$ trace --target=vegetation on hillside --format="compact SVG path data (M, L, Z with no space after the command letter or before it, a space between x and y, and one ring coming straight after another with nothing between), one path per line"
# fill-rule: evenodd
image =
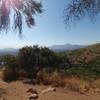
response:
M13 80L17 79L23 75L25 77L33 79L34 78L36 79L40 77L41 76L42 78L42 74L39 73L43 73L52 74L56 72L56 73L60 73L60 75L80 77L81 78L90 80L93 79L100 78L100 44L96 44L96 45L86 47L86 48L76 50L68 52L54 52L45 47L33 46L34 47L29 46L31 47L26 46L19 50L19 54L16 56L11 56L9 55L4 57L3 59L6 63L6 66L4 72L4 79L7 80Z

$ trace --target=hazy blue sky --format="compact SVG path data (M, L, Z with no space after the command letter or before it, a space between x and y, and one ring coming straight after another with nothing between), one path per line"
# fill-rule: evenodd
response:
M11 47L21 47L25 45L32 45L36 44L49 46L55 44L64 44L68 43L75 44L82 44L86 45L87 44L91 44L95 43L100 42L100 16L98 16L97 21L96 20L95 24L90 23L90 21L86 19L82 21L70 28L66 28L66 26L63 22L63 12L65 5L71 0L43 0L43 6L44 12L40 15L38 16L37 14L36 19L36 25L32 29L28 29L24 24L23 33L23 39L20 39L17 34L14 34L14 32L9 32L7 35L2 33L0 36L0 48Z

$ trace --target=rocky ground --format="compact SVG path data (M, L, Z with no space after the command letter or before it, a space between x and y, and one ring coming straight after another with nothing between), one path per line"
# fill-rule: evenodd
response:
M100 100L100 92L98 93L94 93L94 92L89 94L87 93L84 94L77 92L70 91L68 88L57 88L49 86L39 85L25 84L24 82L26 81L19 81L8 83L4 82L2 79L2 72L0 72L0 100Z
M0 81L0 100L100 100L100 94L92 94L88 95L84 94L81 94L77 92L73 92L69 90L62 88L53 88L49 86L37 85L32 85L23 83L20 81L18 81L10 83L6 83L1 80Z

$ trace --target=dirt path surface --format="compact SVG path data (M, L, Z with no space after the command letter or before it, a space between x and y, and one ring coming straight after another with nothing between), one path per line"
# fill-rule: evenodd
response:
M0 81L0 100L29 100L29 98L30 94L26 92L28 91L27 90L31 88L36 89L36 90L38 93L38 99L35 100L100 100L100 95L95 95L97 94L91 95L83 95L76 92L68 91L70 90L60 88L56 88L56 89L55 93L54 91L50 91L43 93L41 92L44 90L49 87L41 85L37 85L33 86L35 85L23 84L22 82L18 81L10 83L6 83L1 80Z

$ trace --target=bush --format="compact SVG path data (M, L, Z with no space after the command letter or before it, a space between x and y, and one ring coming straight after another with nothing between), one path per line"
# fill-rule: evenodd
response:
M42 47L34 46L32 47L25 47L19 50L18 59L19 57L19 61L20 65L19 63L20 66L21 64L20 69L24 69L28 74L29 78L36 78L36 76L37 72L43 69L44 68L48 69L50 72L54 71L60 68L60 65L64 65L60 63L62 63L62 58L58 56L57 55L56 53L52 51L45 47ZM55 67L56 66L58 67Z
M19 75L16 69L9 66L7 66L4 71L3 74L3 80L9 82L14 80L14 81L18 79Z
M74 76L84 79L88 80L92 80L96 79L97 75L98 77L99 75L98 76L96 72L92 70L92 67L73 67L71 68L70 68L66 70L65 69L65 73L69 76Z
M3 79L6 81L12 81L18 79L19 75L19 72L18 74L19 70L19 64L18 66L19 62L18 64L18 58L14 56L8 55L6 57L5 56L6 66L3 72Z

